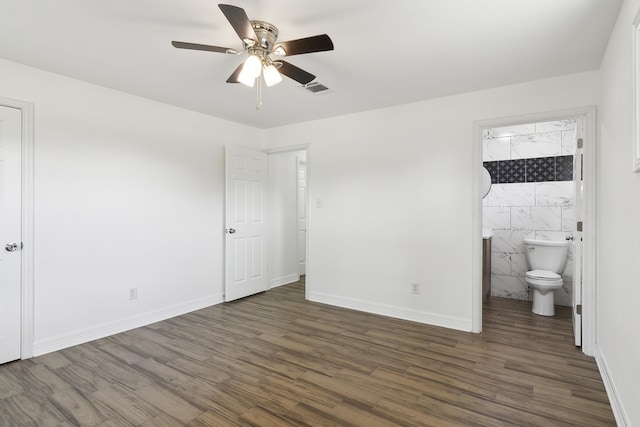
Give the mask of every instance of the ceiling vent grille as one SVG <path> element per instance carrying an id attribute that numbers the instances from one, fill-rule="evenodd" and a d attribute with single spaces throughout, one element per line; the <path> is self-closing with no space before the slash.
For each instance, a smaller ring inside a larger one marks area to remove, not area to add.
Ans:
<path id="1" fill-rule="evenodd" d="M 318 82 L 311 82 L 301 87 L 313 94 L 316 94 L 332 92 L 332 90 L 326 86 Z"/>

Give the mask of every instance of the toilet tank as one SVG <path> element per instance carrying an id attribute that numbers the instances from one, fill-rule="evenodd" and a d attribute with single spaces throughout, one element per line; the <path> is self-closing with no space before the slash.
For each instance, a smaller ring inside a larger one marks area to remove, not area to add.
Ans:
<path id="1" fill-rule="evenodd" d="M 525 254 L 530 270 L 542 270 L 551 271 L 560 274 L 564 270 L 567 258 L 569 243 L 565 241 L 550 241 L 530 239 L 524 239 L 526 249 Z"/>

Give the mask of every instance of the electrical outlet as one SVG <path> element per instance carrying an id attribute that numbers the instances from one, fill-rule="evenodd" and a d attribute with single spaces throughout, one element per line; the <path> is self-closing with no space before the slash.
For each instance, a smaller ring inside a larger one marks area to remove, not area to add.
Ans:
<path id="1" fill-rule="evenodd" d="M 420 289 L 420 286 L 418 282 L 412 282 L 411 285 L 411 293 L 414 294 L 419 294 Z"/>
<path id="2" fill-rule="evenodd" d="M 129 289 L 129 298 L 130 300 L 137 299 L 137 287 L 133 287 Z"/>

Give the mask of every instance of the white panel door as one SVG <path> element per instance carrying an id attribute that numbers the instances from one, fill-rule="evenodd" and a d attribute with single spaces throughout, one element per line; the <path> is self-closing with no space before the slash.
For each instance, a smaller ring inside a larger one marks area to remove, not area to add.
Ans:
<path id="1" fill-rule="evenodd" d="M 297 255 L 299 275 L 306 275 L 306 250 L 307 222 L 306 215 L 307 185 L 306 187 L 307 172 L 306 161 L 297 157 L 297 243 Z"/>
<path id="2" fill-rule="evenodd" d="M 225 301 L 230 301 L 267 290 L 266 221 L 267 178 L 267 156 L 264 152 L 229 146 L 226 149 L 225 243 Z"/>
<path id="3" fill-rule="evenodd" d="M 0 364 L 20 358 L 21 334 L 21 143 L 22 136 L 21 127 L 21 110 L 0 106 L 0 259 Z"/>
<path id="4" fill-rule="evenodd" d="M 583 118 L 578 118 L 576 124 L 576 152 L 574 156 L 574 171 L 576 231 L 573 232 L 572 250 L 573 254 L 573 276 L 572 297 L 574 340 L 576 346 L 581 346 L 582 342 L 582 318 L 581 314 L 582 300 L 582 266 L 583 268 L 582 251 L 583 235 L 581 226 L 583 219 L 583 175 L 582 171 L 583 161 L 583 139 L 582 134 Z"/>

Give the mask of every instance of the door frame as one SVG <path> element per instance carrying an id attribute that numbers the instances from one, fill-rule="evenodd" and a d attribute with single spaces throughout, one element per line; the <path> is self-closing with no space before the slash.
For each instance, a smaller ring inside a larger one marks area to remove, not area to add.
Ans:
<path id="1" fill-rule="evenodd" d="M 309 301 L 309 297 L 311 288 L 311 282 L 309 279 L 313 277 L 310 274 L 310 255 L 309 248 L 310 234 L 309 234 L 311 218 L 309 216 L 310 184 L 311 176 L 310 172 L 311 168 L 310 163 L 310 154 L 311 148 L 309 144 L 298 144 L 296 145 L 292 145 L 266 149 L 263 151 L 268 155 L 283 152 L 305 150 L 306 152 L 306 159 L 307 173 L 306 177 L 307 199 L 305 205 L 305 211 L 307 222 L 307 229 L 305 245 L 306 262 L 305 285 L 305 299 Z"/>
<path id="2" fill-rule="evenodd" d="M 27 102 L 4 97 L 0 97 L 0 105 L 21 110 L 21 125 L 22 129 L 21 190 L 22 201 L 21 206 L 21 237 L 23 246 L 21 253 L 21 359 L 33 358 L 34 330 L 34 103 Z"/>
<path id="3" fill-rule="evenodd" d="M 483 162 L 482 154 L 483 130 L 488 128 L 581 117 L 585 120 L 583 136 L 585 143 L 583 150 L 584 162 L 583 166 L 584 188 L 583 202 L 584 206 L 583 253 L 583 265 L 582 278 L 583 282 L 582 303 L 582 352 L 594 357 L 596 348 L 596 284 L 597 194 L 597 161 L 596 105 L 577 108 L 477 121 L 473 122 L 472 174 L 474 178 L 472 228 L 474 235 L 472 257 L 472 331 L 478 333 L 482 331 L 482 216 L 481 174 Z"/>
<path id="4" fill-rule="evenodd" d="M 306 278 L 306 266 L 307 262 L 306 257 L 306 250 L 308 218 L 307 217 L 308 210 L 307 203 L 308 198 L 307 177 L 307 170 L 306 149 L 305 151 L 304 161 L 300 157 L 296 156 L 296 190 L 299 190 L 298 183 L 298 174 L 300 170 L 300 166 L 304 164 L 304 196 L 305 200 L 303 201 L 304 219 L 305 230 L 304 231 L 304 251 L 305 249 L 304 258 L 304 274 Z M 298 201 L 299 195 L 298 191 L 296 191 L 296 217 L 299 212 L 299 205 Z M 298 223 L 297 225 L 298 217 L 296 220 L 296 230 L 299 234 Z M 301 245 L 297 245 L 297 251 L 299 251 Z M 300 265 L 298 265 L 298 273 L 300 273 Z"/>

